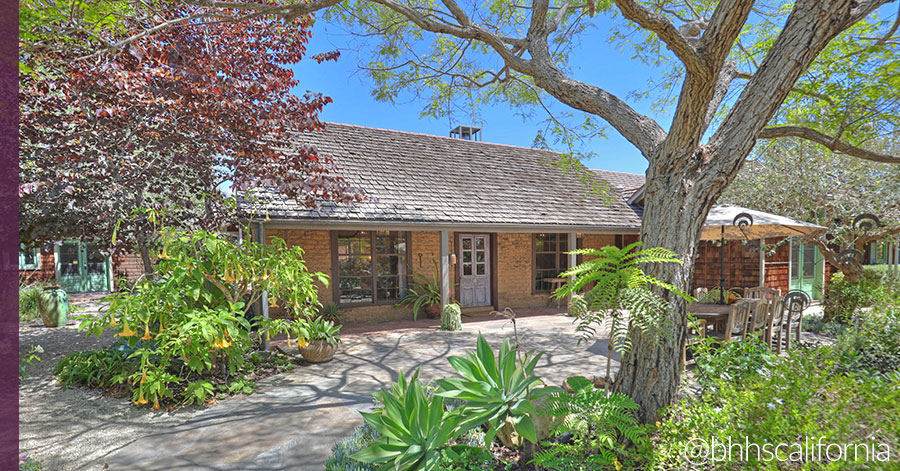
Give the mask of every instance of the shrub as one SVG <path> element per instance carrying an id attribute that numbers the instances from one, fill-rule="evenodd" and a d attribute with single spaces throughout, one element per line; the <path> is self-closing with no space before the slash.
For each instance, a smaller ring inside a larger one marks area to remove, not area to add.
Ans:
<path id="1" fill-rule="evenodd" d="M 54 369 L 54 373 L 64 388 L 76 385 L 103 388 L 123 388 L 127 390 L 132 389 L 126 384 L 127 379 L 140 368 L 140 360 L 130 357 L 131 352 L 120 343 L 103 349 L 83 351 L 61 358 L 57 363 Z"/>
<path id="2" fill-rule="evenodd" d="M 557 437 L 570 435 L 569 440 L 560 440 L 556 442 L 543 442 L 545 450 L 535 455 L 535 464 L 554 470 L 579 470 L 596 469 L 600 466 L 620 463 L 618 459 L 624 456 L 624 447 L 619 446 L 620 440 L 623 436 L 635 444 L 646 445 L 646 429 L 638 424 L 632 412 L 639 407 L 630 398 L 621 394 L 609 394 L 604 390 L 595 388 L 591 381 L 584 377 L 576 376 L 568 379 L 567 384 L 573 389 L 572 393 L 563 392 L 550 395 L 547 404 L 547 413 L 562 420 L 551 427 L 552 434 Z"/>
<path id="3" fill-rule="evenodd" d="M 39 306 L 39 298 L 45 286 L 42 282 L 19 287 L 19 322 L 30 322 L 40 317 Z"/>
<path id="4" fill-rule="evenodd" d="M 848 369 L 876 374 L 885 374 L 900 370 L 900 309 L 893 310 L 874 311 L 868 315 L 861 317 L 857 324 L 849 327 L 839 336 L 835 347 L 844 357 Z"/>
<path id="5" fill-rule="evenodd" d="M 318 305 L 315 282 L 328 283 L 325 274 L 307 272 L 300 247 L 287 247 L 283 240 L 273 238 L 268 245 L 246 241 L 238 245 L 222 234 L 204 231 L 186 232 L 163 228 L 160 237 L 161 250 L 153 279 L 144 281 L 132 293 L 119 293 L 111 297 L 109 310 L 101 317 L 85 317 L 79 328 L 98 336 L 108 329 L 116 331 L 134 352 L 130 357 L 139 360 L 138 370 L 123 370 L 113 377 L 120 383 L 126 381 L 133 386 L 133 402 L 137 405 L 152 403 L 158 408 L 160 399 L 174 397 L 171 387 L 186 380 L 190 383 L 215 375 L 230 376 L 242 368 L 246 352 L 256 344 L 250 330 L 253 326 L 247 316 L 250 305 L 259 299 L 263 290 L 268 292 L 270 306 L 281 304 L 296 316 L 309 316 Z M 179 399 L 195 402 L 208 395 L 208 388 L 196 382 L 187 396 L 179 395 Z M 89 362 L 76 362 L 83 366 L 94 365 Z M 123 381 L 120 375 L 129 374 Z"/>
<path id="6" fill-rule="evenodd" d="M 29 456 L 22 456 L 19 463 L 19 471 L 43 471 L 44 469 L 43 465 L 41 461 L 36 459 Z"/>
<path id="7" fill-rule="evenodd" d="M 848 330 L 846 326 L 837 322 L 829 322 L 827 323 L 823 321 L 823 316 L 819 315 L 805 315 L 802 320 L 802 330 L 833 337 L 837 337 L 839 336 Z"/>
<path id="8" fill-rule="evenodd" d="M 450 303 L 442 308 L 441 319 L 441 330 L 453 331 L 462 330 L 461 310 L 458 304 Z"/>
<path id="9" fill-rule="evenodd" d="M 837 273 L 832 276 L 831 281 L 826 287 L 824 295 L 824 311 L 823 322 L 831 322 L 848 323 L 860 308 L 869 307 L 873 305 L 879 297 L 880 283 L 880 275 L 870 272 L 865 272 L 863 277 L 855 282 L 847 281 L 842 273 Z"/>
<path id="10" fill-rule="evenodd" d="M 751 451 L 748 459 L 732 456 L 732 462 L 712 462 L 709 457 L 689 456 L 688 447 L 700 440 L 708 444 L 713 437 L 719 442 L 748 443 L 759 446 L 802 443 L 805 437 L 817 440 L 820 436 L 828 443 L 845 443 L 884 444 L 894 451 L 900 446 L 900 430 L 896 425 L 900 420 L 900 373 L 878 378 L 856 373 L 842 374 L 839 357 L 831 348 L 821 347 L 807 350 L 792 350 L 787 357 L 779 357 L 768 371 L 746 377 L 742 385 L 724 382 L 714 390 L 709 390 L 698 397 L 687 397 L 669 409 L 666 418 L 659 424 L 652 453 L 653 469 L 800 469 L 798 463 L 757 460 L 755 452 Z M 823 462 L 810 469 L 842 470 L 847 469 L 869 469 L 869 463 Z"/>
<path id="11" fill-rule="evenodd" d="M 41 361 L 39 354 L 45 353 L 43 349 L 40 345 L 35 346 L 31 346 L 26 354 L 19 359 L 19 382 L 20 382 L 30 376 L 27 370 L 34 362 Z"/>
<path id="12" fill-rule="evenodd" d="M 379 432 L 367 422 L 356 428 L 351 435 L 337 442 L 332 448 L 332 455 L 325 463 L 325 471 L 376 471 L 378 468 L 375 464 L 365 463 L 352 458 L 351 455 L 355 454 L 371 445 L 371 443 L 381 436 Z"/>
<path id="13" fill-rule="evenodd" d="M 708 338 L 694 345 L 696 364 L 696 378 L 698 383 L 703 391 L 716 390 L 725 384 L 739 386 L 743 384 L 755 375 L 771 367 L 777 358 L 766 345 L 755 338 L 748 338 L 742 341 L 731 341 L 722 346 L 718 345 L 715 338 Z"/>

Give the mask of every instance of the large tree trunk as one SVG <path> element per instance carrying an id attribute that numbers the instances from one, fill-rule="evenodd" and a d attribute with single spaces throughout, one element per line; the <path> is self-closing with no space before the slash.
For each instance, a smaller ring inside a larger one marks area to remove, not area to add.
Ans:
<path id="1" fill-rule="evenodd" d="M 648 170 L 641 238 L 645 247 L 663 247 L 682 255 L 684 264 L 658 264 L 644 268 L 647 273 L 686 292 L 690 290 L 699 235 L 708 212 L 726 185 L 726 179 L 697 178 L 702 174 L 695 164 L 683 165 L 685 161 L 708 165 L 703 159 L 656 159 L 651 162 L 681 162 L 682 165 L 651 165 Z M 670 293 L 661 293 L 676 306 L 677 315 L 673 316 L 671 333 L 662 339 L 648 338 L 636 329 L 629 329 L 633 344 L 631 351 L 625 355 L 614 385 L 614 391 L 628 395 L 640 406 L 639 417 L 645 424 L 658 420 L 660 410 L 675 400 L 681 377 L 681 350 L 685 340 L 686 324 L 683 299 Z M 728 158 L 730 165 L 739 165 L 741 158 L 737 163 Z"/>
<path id="2" fill-rule="evenodd" d="M 142 261 L 144 272 L 144 276 L 148 279 L 152 278 L 154 268 L 152 260 L 149 249 L 146 243 L 141 243 L 139 249 Z"/>

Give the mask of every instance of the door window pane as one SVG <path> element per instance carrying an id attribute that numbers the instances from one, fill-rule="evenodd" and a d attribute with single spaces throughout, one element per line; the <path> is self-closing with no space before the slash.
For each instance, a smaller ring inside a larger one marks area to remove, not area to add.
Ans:
<path id="1" fill-rule="evenodd" d="M 79 253 L 79 245 L 71 243 L 62 243 L 59 248 L 59 256 L 60 274 L 70 276 L 81 276 L 78 257 Z"/>
<path id="2" fill-rule="evenodd" d="M 106 268 L 105 257 L 99 250 L 95 244 L 87 244 L 87 255 L 86 259 L 87 267 L 87 273 L 94 275 L 106 275 Z"/>

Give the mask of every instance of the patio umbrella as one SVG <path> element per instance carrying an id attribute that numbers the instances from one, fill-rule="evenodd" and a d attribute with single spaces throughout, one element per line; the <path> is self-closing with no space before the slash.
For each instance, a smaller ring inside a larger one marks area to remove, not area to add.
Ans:
<path id="1" fill-rule="evenodd" d="M 712 208 L 709 212 L 701 233 L 701 240 L 721 240 L 721 248 L 720 303 L 724 303 L 725 275 L 725 240 L 741 240 L 745 241 L 776 237 L 804 236 L 824 231 L 825 227 L 805 222 L 799 221 L 786 217 L 733 205 L 720 205 Z"/>

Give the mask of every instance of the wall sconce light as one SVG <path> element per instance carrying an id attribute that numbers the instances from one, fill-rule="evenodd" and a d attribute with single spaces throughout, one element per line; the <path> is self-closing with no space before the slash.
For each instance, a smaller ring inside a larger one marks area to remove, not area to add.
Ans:
<path id="1" fill-rule="evenodd" d="M 457 260 L 456 254 L 454 253 L 455 254 L 450 254 L 450 263 L 451 265 L 455 265 Z"/>

